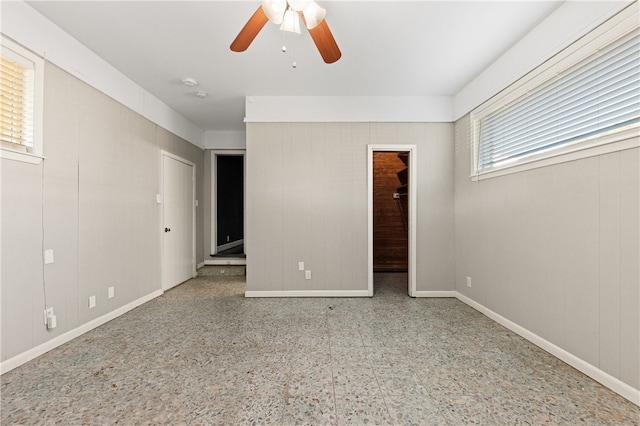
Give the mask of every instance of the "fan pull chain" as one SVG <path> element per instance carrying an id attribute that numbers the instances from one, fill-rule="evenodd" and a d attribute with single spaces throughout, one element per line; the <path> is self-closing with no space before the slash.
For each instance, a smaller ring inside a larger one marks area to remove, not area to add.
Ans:
<path id="1" fill-rule="evenodd" d="M 285 53 L 286 53 L 287 50 L 285 40 L 286 31 L 282 31 L 283 39 L 282 52 Z"/>
<path id="2" fill-rule="evenodd" d="M 297 68 L 297 64 L 295 58 L 296 60 L 296 42 L 294 38 L 293 45 L 293 59 L 292 68 Z"/>
<path id="3" fill-rule="evenodd" d="M 293 59 L 292 68 L 297 68 L 297 63 L 295 59 L 296 57 L 296 46 L 295 37 L 293 40 Z M 283 53 L 287 53 L 286 40 L 286 31 L 282 31 L 283 35 L 283 42 L 281 50 Z"/>

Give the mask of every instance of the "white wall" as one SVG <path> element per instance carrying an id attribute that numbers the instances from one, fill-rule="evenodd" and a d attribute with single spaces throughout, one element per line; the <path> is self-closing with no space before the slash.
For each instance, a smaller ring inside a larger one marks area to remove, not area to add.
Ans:
<path id="1" fill-rule="evenodd" d="M 45 62 L 44 135 L 44 159 L 38 166 L 6 159 L 0 160 L 2 205 L 1 278 L 1 329 L 0 370 L 4 372 L 137 305 L 160 294 L 161 205 L 156 203 L 156 194 L 161 193 L 160 176 L 160 153 L 163 149 L 196 163 L 197 180 L 196 197 L 203 200 L 203 150 L 172 134 L 52 64 Z M 203 210 L 201 204 L 196 210 L 197 238 L 197 262 L 203 260 Z M 58 327 L 48 332 L 43 321 L 43 308 L 54 307 Z M 44 249 L 54 249 L 54 264 L 43 265 Z M 96 308 L 89 309 L 87 299 L 96 295 Z M 115 286 L 115 298 L 108 299 L 107 288 Z"/>
<path id="2" fill-rule="evenodd" d="M 204 148 L 208 150 L 242 150 L 246 148 L 246 131 L 206 131 L 204 134 Z"/>
<path id="3" fill-rule="evenodd" d="M 40 14 L 22 0 L 2 1 L 0 19 L 0 31 L 28 49 L 136 112 L 144 117 L 197 146 L 203 147 L 204 132 L 135 83 L 89 49 Z"/>
<path id="4" fill-rule="evenodd" d="M 403 122 L 453 122 L 452 98 L 447 96 L 247 96 L 245 102 L 246 122 Z"/>
<path id="5" fill-rule="evenodd" d="M 471 144 L 469 116 L 455 123 L 455 194 L 456 290 L 466 297 L 567 353 L 568 359 L 624 394 L 631 399 L 637 398 L 640 382 L 640 148 L 635 148 L 473 182 L 469 179 Z M 472 288 L 466 286 L 466 276 L 472 277 Z"/>
<path id="6" fill-rule="evenodd" d="M 367 295 L 367 144 L 417 144 L 418 235 L 417 250 L 417 291 L 453 290 L 453 126 L 445 123 L 251 123 L 247 125 L 247 226 L 245 239 L 247 258 L 247 292 L 256 295 L 300 294 L 305 295 Z M 312 270 L 312 280 L 305 280 L 303 272 L 298 271 L 298 261 L 305 261 L 305 268 Z"/>

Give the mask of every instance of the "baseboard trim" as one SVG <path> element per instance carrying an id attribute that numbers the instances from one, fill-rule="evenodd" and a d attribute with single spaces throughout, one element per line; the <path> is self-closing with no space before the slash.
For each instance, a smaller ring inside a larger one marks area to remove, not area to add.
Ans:
<path id="1" fill-rule="evenodd" d="M 226 258 L 222 257 L 214 260 L 206 260 L 204 261 L 204 265 L 246 265 L 246 259 L 232 258 Z"/>
<path id="2" fill-rule="evenodd" d="M 456 291 L 456 296 L 459 300 L 524 338 L 590 377 L 635 404 L 640 406 L 640 390 L 634 388 L 591 364 L 572 354 L 510 320 L 498 314 L 481 304 Z"/>
<path id="3" fill-rule="evenodd" d="M 78 327 L 56 337 L 22 353 L 0 363 L 0 375 L 12 370 L 44 354 L 49 351 L 58 347 L 112 320 L 137 307 L 157 297 L 161 296 L 164 292 L 163 290 L 158 290 L 112 311 L 102 316 L 83 324 Z"/>
<path id="4" fill-rule="evenodd" d="M 635 404 L 640 406 L 640 390 L 636 389 L 587 362 L 552 343 L 464 295 L 456 291 L 418 291 L 415 297 L 454 297 L 512 331 L 595 380 Z M 0 375 L 12 370 L 55 348 L 60 346 L 86 333 L 163 294 L 163 290 L 158 290 L 119 308 L 22 353 L 0 363 Z M 285 297 L 369 297 L 367 290 L 310 290 L 308 291 L 246 291 L 244 296 L 248 298 Z"/>
<path id="5" fill-rule="evenodd" d="M 416 298 L 456 298 L 458 293 L 455 291 L 417 291 L 416 294 Z"/>
<path id="6" fill-rule="evenodd" d="M 250 298 L 267 298 L 269 297 L 274 298 L 297 297 L 369 297 L 368 290 L 311 290 L 305 291 L 292 290 L 290 291 L 245 291 L 245 297 Z"/>
<path id="7" fill-rule="evenodd" d="M 205 266 L 205 262 L 204 261 L 200 263 L 199 262 L 196 266 L 196 269 L 200 269 L 201 267 Z"/>

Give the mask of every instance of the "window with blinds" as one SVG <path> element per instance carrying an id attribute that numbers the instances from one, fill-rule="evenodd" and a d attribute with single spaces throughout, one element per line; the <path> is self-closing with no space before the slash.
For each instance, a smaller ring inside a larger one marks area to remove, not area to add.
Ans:
<path id="1" fill-rule="evenodd" d="M 633 127 L 640 123 L 640 32 L 636 29 L 588 56 L 570 68 L 558 73 L 555 77 L 504 106 L 480 118 L 476 123 L 477 140 L 476 167 L 478 172 L 513 163 L 523 158 Z"/>
<path id="2" fill-rule="evenodd" d="M 5 147 L 16 149 L 23 147 L 27 151 L 32 152 L 34 143 L 33 132 L 34 104 L 34 72 L 33 67 L 15 60 L 4 52 L 0 57 L 0 139 Z"/>
<path id="3" fill-rule="evenodd" d="M 43 158 L 43 144 L 42 139 L 44 76 L 44 59 L 0 33 L 0 157 L 12 160 L 33 164 L 38 164 Z"/>

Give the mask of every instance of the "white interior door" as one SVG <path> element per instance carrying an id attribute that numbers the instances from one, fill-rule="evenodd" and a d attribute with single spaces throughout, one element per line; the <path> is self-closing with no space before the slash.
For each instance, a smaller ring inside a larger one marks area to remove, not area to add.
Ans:
<path id="1" fill-rule="evenodd" d="M 167 290 L 195 276 L 194 214 L 195 210 L 194 172 L 195 166 L 163 152 L 162 159 L 163 218 L 162 289 Z"/>

